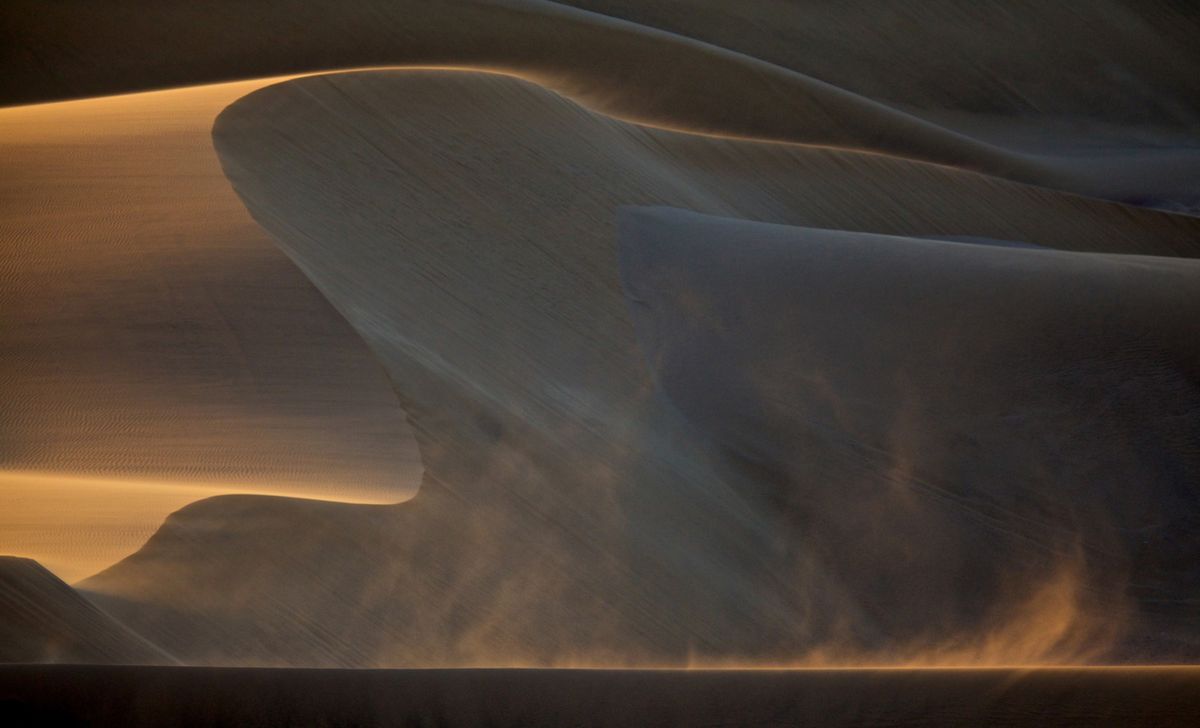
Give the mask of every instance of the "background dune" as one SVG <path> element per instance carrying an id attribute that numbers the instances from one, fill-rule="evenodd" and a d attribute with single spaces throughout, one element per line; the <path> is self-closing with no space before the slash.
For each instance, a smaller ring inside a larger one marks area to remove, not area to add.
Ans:
<path id="1" fill-rule="evenodd" d="M 591 12 L 540 0 L 487 0 L 445 3 L 320 3 L 274 0 L 251 7 L 235 2 L 210 4 L 202 10 L 180 3 L 127 2 L 102 7 L 76 2 L 34 9 L 17 2 L 7 8 L 3 26 L 14 70 L 1 97 L 15 101 L 260 76 L 361 66 L 443 64 L 511 70 L 554 87 L 601 111 L 631 120 L 696 131 L 859 148 L 956 166 L 1091 195 L 1192 210 L 1200 199 L 1194 131 L 1199 118 L 1193 69 L 1200 60 L 1185 31 L 1200 24 L 1197 14 L 1164 1 L 1132 6 L 1115 0 L 1091 6 L 1086 14 L 1026 4 L 1017 16 L 1005 3 L 941 2 L 914 10 L 855 3 L 833 11 L 818 3 L 800 3 L 783 12 L 792 28 L 815 28 L 810 34 L 847 40 L 812 44 L 801 29 L 779 32 L 778 3 L 758 2 L 732 10 L 720 3 L 699 2 L 684 21 L 666 22 L 671 5 L 595 2 Z M 997 125 L 960 112 L 1030 112 L 1057 115 L 1052 124 L 1026 123 L 1040 137 L 1053 136 L 1052 149 L 1014 150 Z M 997 28 L 1037 28 L 1022 44 L 1054 45 L 1056 58 L 1032 61 Z M 880 97 L 932 115 L 941 125 L 879 102 Z M 1142 124 L 1115 135 L 1097 117 Z M 1087 161 L 1063 154 L 1063 144 L 1089 153 Z M 977 41 L 984 28 L 995 45 L 981 50 Z M 655 23 L 691 34 L 691 38 L 650 28 Z M 805 49 L 801 55 L 780 53 L 783 46 Z M 975 132 L 981 125 L 993 131 L 988 141 Z"/>
<path id="2" fill-rule="evenodd" d="M 1023 631 L 980 646 L 981 651 L 1014 649 L 1008 639 L 1097 646 L 1119 625 L 1126 599 L 1141 606 L 1141 628 L 1175 648 L 1191 630 L 1190 602 L 1197 587 L 1192 560 L 1200 478 L 1200 401 L 1195 379 L 1200 357 L 1193 335 L 1200 267 L 1191 260 L 1090 254 L 903 238 L 750 223 L 661 208 L 629 208 L 621 224 L 622 273 L 646 356 L 669 399 L 800 535 L 798 551 L 817 550 L 889 634 L 931 617 L 944 631 L 965 613 L 987 613 L 1029 583 L 1030 612 Z"/>
<path id="3" fill-rule="evenodd" d="M 547 37 L 556 19 L 607 16 L 658 29 L 752 56 L 873 98 L 920 108 L 1048 115 L 1195 128 L 1200 87 L 1191 70 L 1200 59 L 1192 39 L 1198 12 L 1185 2 L 1101 0 L 1081 9 L 1027 2 L 940 0 L 920 3 L 748 1 L 732 4 L 711 0 L 573 0 L 569 2 L 313 2 L 278 0 L 257 3 L 215 2 L 201 10 L 181 1 L 123 0 L 102 5 L 76 0 L 47 5 L 27 0 L 7 2 L 2 18 L 9 73 L 3 84 L 8 102 L 64 98 L 342 67 L 436 60 L 427 56 L 501 44 L 516 48 L 524 38 Z M 540 27 L 519 28 L 521 19 L 544 19 Z M 645 74 L 681 73 L 679 69 L 644 69 Z M 269 44 L 261 33 L 267 27 L 276 29 Z M 594 14 L 572 14 L 569 5 Z"/>

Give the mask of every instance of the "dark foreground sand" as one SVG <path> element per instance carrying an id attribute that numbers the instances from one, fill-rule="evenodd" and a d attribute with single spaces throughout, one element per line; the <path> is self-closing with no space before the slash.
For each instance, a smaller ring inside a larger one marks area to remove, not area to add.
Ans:
<path id="1" fill-rule="evenodd" d="M 1192 725 L 1200 711 L 1200 668 L 915 670 L 726 671 L 492 670 L 317 670 L 108 667 L 45 665 L 0 667 L 0 718 L 6 725 L 45 724 L 108 726 L 308 725 L 519 726 L 643 726 L 652 725 L 735 726 L 1085 725 L 1158 726 Z"/>

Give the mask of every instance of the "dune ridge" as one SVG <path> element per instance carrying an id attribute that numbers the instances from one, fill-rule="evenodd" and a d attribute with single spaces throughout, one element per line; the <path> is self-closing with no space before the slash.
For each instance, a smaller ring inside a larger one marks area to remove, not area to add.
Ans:
<path id="1" fill-rule="evenodd" d="M 1157 150 L 1104 149 L 1082 158 L 1010 149 L 972 135 L 971 124 L 954 129 L 755 56 L 614 17 L 548 2 L 507 0 L 442 4 L 380 3 L 332 7 L 283 1 L 261 4 L 253 11 L 235 4 L 196 17 L 175 5 L 133 4 L 123 12 L 110 8 L 99 18 L 84 5 L 59 8 L 60 15 L 12 12 L 14 46 L 33 56 L 62 55 L 63 49 L 40 47 L 37 21 L 87 27 L 86 34 L 65 33 L 81 52 L 103 59 L 107 81 L 89 77 L 88 67 L 72 61 L 63 64 L 91 94 L 123 77 L 113 66 L 122 63 L 128 50 L 105 46 L 109 38 L 136 39 L 173 58 L 154 73 L 138 62 L 139 75 L 176 83 L 362 66 L 444 64 L 511 71 L 562 91 L 598 110 L 633 121 L 691 131 L 864 150 L 944 164 L 1098 197 L 1190 210 L 1200 201 L 1200 183 L 1194 173 L 1200 154 L 1194 144 Z M 326 29 L 313 39 L 296 32 L 292 44 L 264 48 L 257 27 L 301 27 Z M 189 44 L 162 46 L 149 31 L 187 22 Z M 1143 17 L 1155 27 L 1172 27 L 1188 19 L 1148 7 Z M 24 84 L 54 87 L 34 63 L 17 64 L 26 73 Z M 1169 64 L 1156 67 L 1159 81 L 1169 86 L 1190 83 Z M 699 35 L 710 35 L 724 26 L 720 12 L 709 7 Z M 253 67 L 228 68 L 230 56 L 254 48 Z M 1068 25 L 1072 18 L 1046 12 L 1047 29 Z M 123 33 L 97 33 L 94 28 L 114 24 L 128 26 Z M 912 97 L 918 107 L 947 108 L 917 94 Z M 738 44 L 748 51 L 771 43 L 756 38 Z M 911 46 L 884 45 L 901 57 L 915 53 Z M 1174 48 L 1173 61 L 1189 61 L 1187 48 Z M 1136 97 L 1122 107 L 1144 108 L 1146 99 Z M 622 13 L 635 19 L 642 14 L 618 3 Z M 1107 48 L 1121 49 L 1118 32 Z M 1131 65 L 1142 65 L 1136 54 L 1127 54 Z M 22 99 L 20 86 L 7 96 Z M 723 89 L 719 97 L 707 92 L 715 86 Z M 604 11 L 607 3 L 593 3 L 593 9 Z M 931 26 L 939 12 L 929 8 Z M 1157 52 L 1171 54 L 1162 44 Z"/>
<path id="2" fill-rule="evenodd" d="M 176 661 L 161 650 L 121 625 L 76 593 L 66 584 L 32 560 L 0 556 L 0 611 L 5 617 L 0 623 L 0 663 L 83 663 L 172 664 Z"/>

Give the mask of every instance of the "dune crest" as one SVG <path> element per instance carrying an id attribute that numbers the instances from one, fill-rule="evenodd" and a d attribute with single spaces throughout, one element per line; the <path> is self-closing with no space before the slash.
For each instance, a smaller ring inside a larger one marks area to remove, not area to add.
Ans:
<path id="1" fill-rule="evenodd" d="M 1116 2 L 1095 10 L 1091 37 L 1076 34 L 1072 12 L 1027 8 L 1021 17 L 1060 46 L 1070 65 L 1039 72 L 1012 50 L 1003 63 L 938 64 L 938 78 L 953 79 L 957 104 L 922 77 L 897 79 L 856 92 L 829 79 L 877 76 L 882 68 L 930 63 L 928 45 L 945 46 L 967 56 L 983 53 L 976 42 L 978 28 L 1010 23 L 1008 10 L 977 5 L 966 13 L 926 7 L 910 11 L 915 37 L 907 42 L 877 38 L 872 53 L 890 57 L 884 66 L 865 66 L 857 47 L 821 42 L 828 59 L 820 61 L 781 60 L 778 34 L 747 31 L 746 20 L 768 9 L 752 4 L 737 10 L 702 2 L 685 22 L 663 22 L 663 8 L 641 8 L 616 0 L 557 3 L 534 0 L 498 0 L 437 3 L 371 2 L 328 6 L 273 0 L 249 8 L 233 5 L 196 13 L 153 3 L 98 12 L 84 3 L 11 12 L 14 55 L 19 59 L 7 98 L 21 101 L 53 89 L 90 93 L 163 85 L 363 67 L 444 65 L 510 72 L 557 89 L 599 111 L 636 122 L 696 132 L 855 149 L 957 167 L 1092 196 L 1185 211 L 1200 207 L 1199 151 L 1193 134 L 1200 109 L 1177 100 L 1194 97 L 1195 79 L 1177 70 L 1198 61 L 1189 43 L 1174 42 L 1195 19 L 1154 2 L 1137 12 Z M 1040 127 L 1056 139 L 1051 149 L 1029 150 L 1000 135 L 976 133 L 988 120 L 951 112 L 1059 110 L 1059 124 Z M 804 3 L 788 10 L 798 24 L 835 22 L 873 35 L 883 19 L 878 10 L 849 6 L 838 10 Z M 1140 135 L 1100 143 L 1098 148 L 1077 144 L 1079 138 L 1105 138 L 1088 120 L 1099 109 L 1115 109 L 1116 118 L 1148 125 Z M 1106 96 L 1078 98 L 1075 93 L 1105 57 L 1112 58 Z M 45 77 L 47 59 L 64 57 L 64 48 L 44 42 L 43 22 L 72 40 L 57 79 Z M 1159 64 L 1149 63 L 1130 37 L 1150 33 L 1157 30 Z M 292 29 L 293 44 L 263 43 L 263 28 Z M 1000 109 L 981 105 L 982 87 L 1002 86 Z M 186 23 L 188 31 L 171 34 L 185 42 L 165 45 L 156 39 Z M 229 68 L 229 59 L 252 53 L 252 66 Z M 1147 119 L 1151 98 L 1162 110 Z M 129 54 L 130 43 L 154 50 Z M 1004 55 L 1004 48 L 986 48 L 986 55 Z M 871 95 L 885 92 L 895 100 L 889 103 Z M 1174 118 L 1170 132 L 1157 126 Z M 163 58 L 148 67 L 143 58 Z M 1019 68 L 1019 79 L 1003 78 Z"/>

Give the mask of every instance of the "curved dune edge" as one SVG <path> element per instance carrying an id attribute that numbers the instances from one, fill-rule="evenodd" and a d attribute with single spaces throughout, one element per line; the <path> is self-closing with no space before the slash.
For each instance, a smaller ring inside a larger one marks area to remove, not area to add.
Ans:
<path id="1" fill-rule="evenodd" d="M 300 73 L 215 84 L 210 87 L 184 87 L 49 104 L 66 104 L 158 94 L 176 94 L 203 89 L 235 88 L 247 94 L 266 86 L 306 77 L 369 71 L 458 71 L 507 75 L 547 87 L 594 111 L 644 126 L 691 134 L 740 140 L 784 143 L 890 157 L 948 167 L 1087 196 L 1191 215 L 1200 207 L 1200 147 L 1098 149 L 1093 155 L 1056 156 L 1018 150 L 973 136 L 969 129 L 953 129 L 791 71 L 774 68 L 785 75 L 789 90 L 798 95 L 791 110 L 758 110 L 748 121 L 727 115 L 726 110 L 779 101 L 778 90 L 754 90 L 761 95 L 743 101 L 706 95 L 701 103 L 666 103 L 661 97 L 674 99 L 670 88 L 648 95 L 637 86 L 622 86 L 592 69 L 549 70 L 540 64 L 463 64 L 382 65 L 308 71 Z M 736 53 L 736 61 L 763 73 L 769 64 Z M 778 129 L 775 115 L 789 121 Z M 12 110 L 50 105 L 37 103 L 31 107 L 8 107 Z"/>
<path id="2" fill-rule="evenodd" d="M 259 90 L 223 111 L 213 133 L 225 170 L 252 213 L 357 329 L 388 369 L 420 438 L 427 475 L 418 498 L 395 508 L 364 510 L 241 499 L 194 504 L 175 515 L 143 550 L 82 585 L 99 603 L 190 663 L 354 666 L 561 665 L 1046 664 L 1109 660 L 1160 660 L 1195 647 L 1186 620 L 1156 614 L 1154 632 L 1173 636 L 1147 644 L 1137 605 L 1101 600 L 1081 586 L 1071 561 L 1039 560 L 995 604 L 971 607 L 952 594 L 917 623 L 884 624 L 823 558 L 794 561 L 774 508 L 755 492 L 757 477 L 730 469 L 656 393 L 618 285 L 612 214 L 620 204 L 669 204 L 725 215 L 812 227 L 869 229 L 896 235 L 965 235 L 1085 250 L 1174 252 L 1194 241 L 1195 221 L 886 157 L 680 134 L 630 125 L 585 109 L 534 84 L 497 75 L 431 71 L 361 73 L 303 79 Z M 233 553 L 256 552 L 264 567 L 250 580 L 229 569 Z M 188 585 L 217 581 L 226 587 L 219 601 Z M 301 594 L 282 615 L 273 607 L 278 594 Z M 234 645 L 259 645 L 252 655 Z"/>
<path id="3" fill-rule="evenodd" d="M 261 84 L 254 82 L 0 109 L 0 237 L 5 241 L 0 276 L 0 329 L 6 352 L 0 370 L 4 398 L 0 420 L 0 552 L 35 558 L 68 582 L 88 577 L 138 549 L 169 514 L 191 502 L 221 494 L 242 492 L 384 504 L 405 500 L 417 489 L 422 471 L 412 434 L 385 375 L 357 335 L 247 214 L 221 173 L 211 146 L 211 119 L 229 103 Z"/>
<path id="4" fill-rule="evenodd" d="M 68 583 L 83 580 L 122 560 L 144 545 L 168 515 L 192 503 L 209 498 L 231 495 L 255 495 L 363 505 L 391 505 L 410 496 L 404 490 L 394 496 L 367 487 L 357 492 L 346 484 L 222 482 L 124 478 L 84 477 L 71 473 L 32 473 L 6 470 L 0 473 L 0 490 L 6 505 L 0 517 L 0 555 L 31 558 Z"/>

